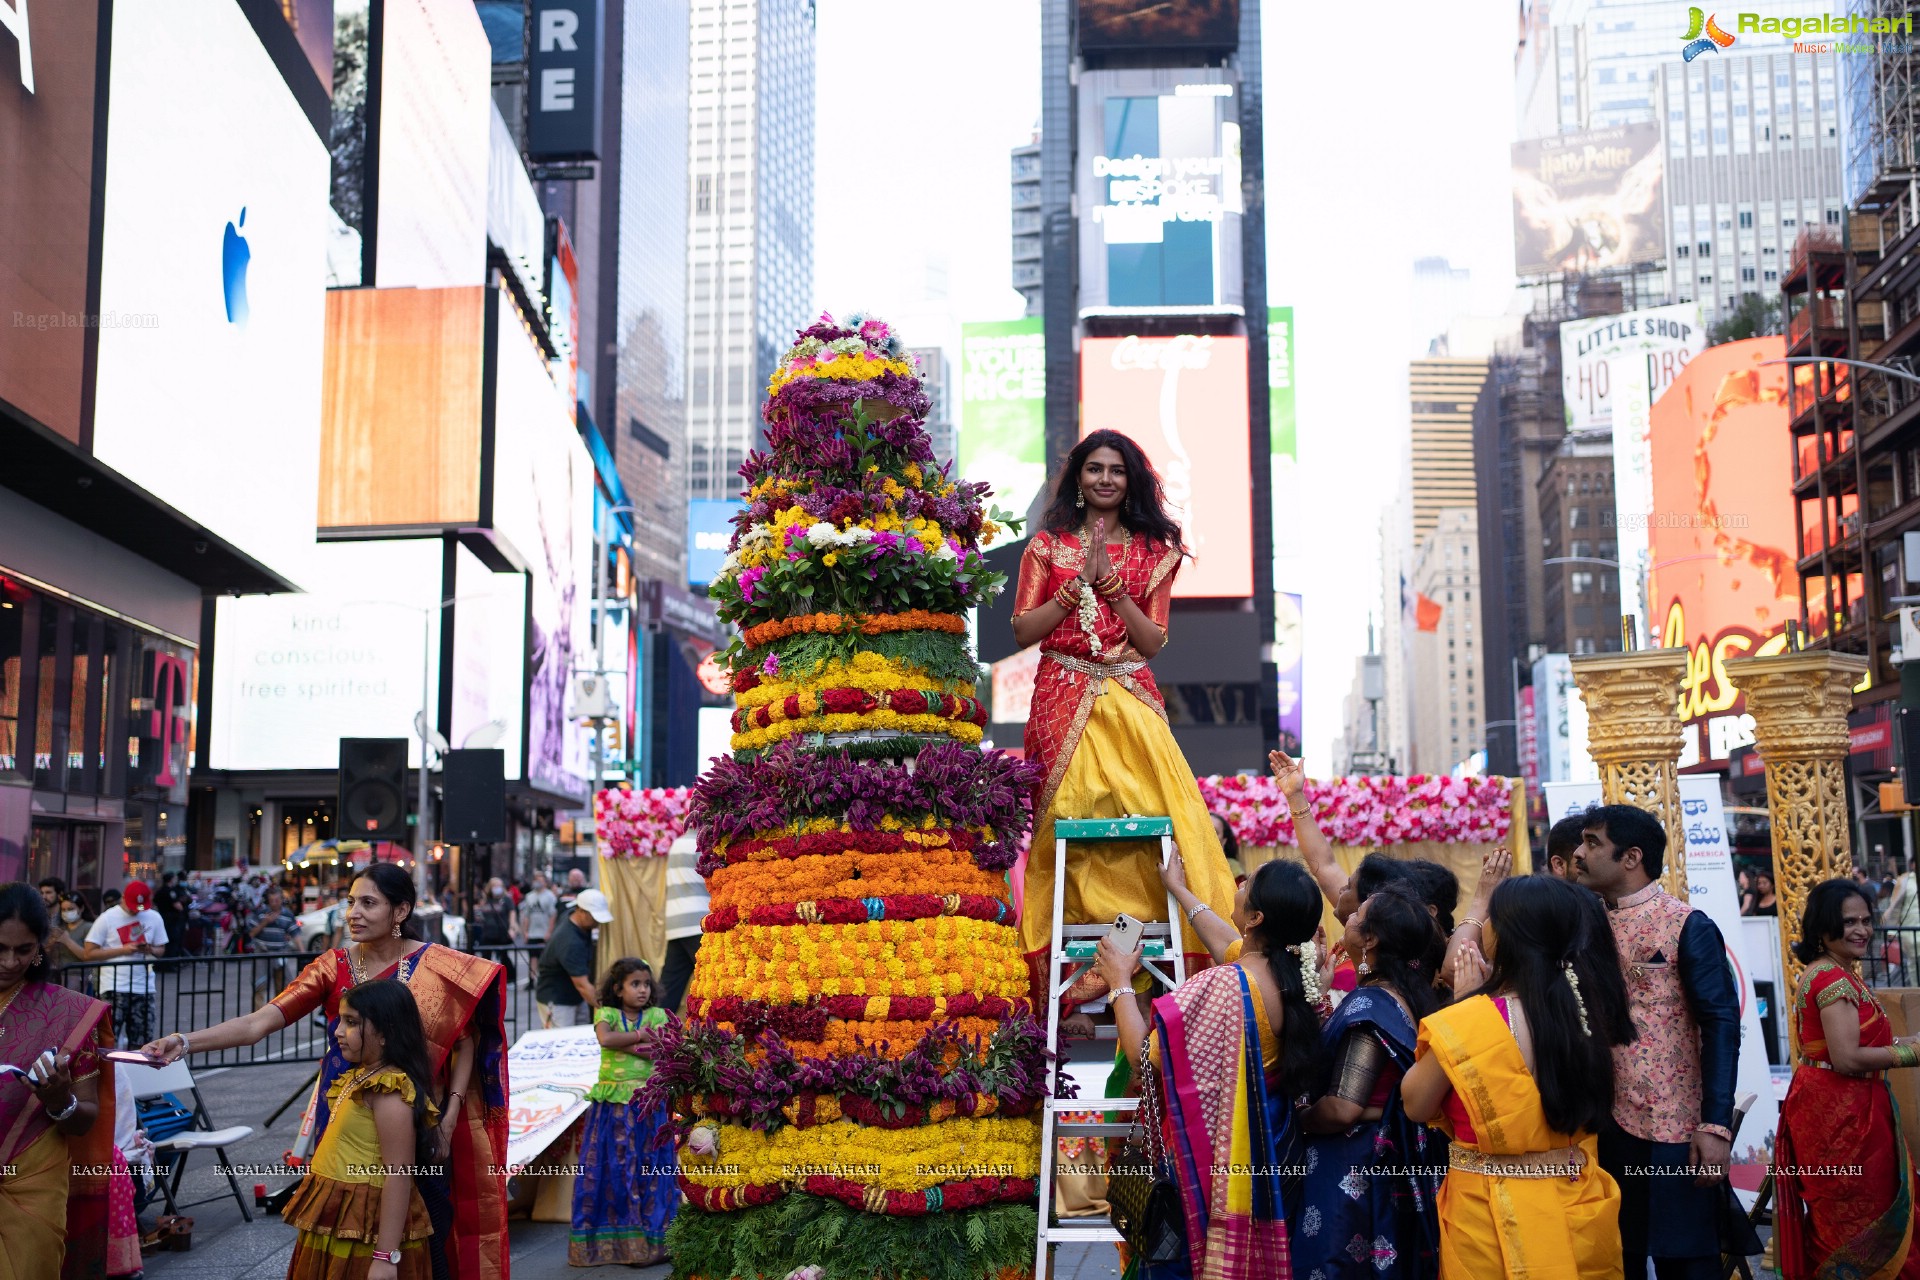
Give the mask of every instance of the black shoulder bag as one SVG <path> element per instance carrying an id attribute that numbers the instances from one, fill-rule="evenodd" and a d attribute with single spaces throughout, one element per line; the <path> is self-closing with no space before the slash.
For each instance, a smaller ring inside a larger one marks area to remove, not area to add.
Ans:
<path id="1" fill-rule="evenodd" d="M 1132 1127 L 1115 1162 L 1110 1166 L 1107 1197 L 1114 1226 L 1120 1231 L 1131 1252 L 1145 1265 L 1174 1265 L 1187 1258 L 1188 1252 L 1179 1187 L 1171 1176 L 1170 1163 L 1161 1138 L 1159 1085 L 1150 1055 L 1143 1055 L 1140 1077 L 1140 1101 Z"/>

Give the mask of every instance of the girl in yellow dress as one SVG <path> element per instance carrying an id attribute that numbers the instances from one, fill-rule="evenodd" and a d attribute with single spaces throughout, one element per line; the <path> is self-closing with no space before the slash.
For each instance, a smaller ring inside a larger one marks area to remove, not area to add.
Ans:
<path id="1" fill-rule="evenodd" d="M 336 1039 L 351 1068 L 329 1090 L 331 1120 L 314 1155 L 311 1170 L 283 1211 L 283 1219 L 300 1230 L 287 1280 L 429 1280 L 433 1270 L 425 1242 L 433 1230 L 412 1174 L 416 1167 L 430 1162 L 438 1111 L 432 1102 L 426 1040 L 415 1000 L 405 983 L 383 978 L 355 986 L 342 996 Z"/>

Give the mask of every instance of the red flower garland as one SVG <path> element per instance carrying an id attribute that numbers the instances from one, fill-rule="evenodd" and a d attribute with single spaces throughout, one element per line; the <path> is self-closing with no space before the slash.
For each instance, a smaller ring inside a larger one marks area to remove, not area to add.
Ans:
<path id="1" fill-rule="evenodd" d="M 692 1182 L 683 1173 L 677 1179 L 690 1204 L 705 1211 L 722 1212 L 770 1203 L 793 1189 L 836 1199 L 853 1208 L 899 1216 L 922 1216 L 930 1212 L 952 1212 L 993 1204 L 1032 1201 L 1038 1185 L 1032 1178 L 975 1178 L 941 1184 L 921 1192 L 884 1191 L 844 1179 L 823 1175 L 809 1176 L 790 1188 L 785 1184 L 753 1184 L 736 1187 L 706 1187 Z"/>
<path id="2" fill-rule="evenodd" d="M 911 841 L 907 832 L 842 830 L 736 840 L 707 855 L 723 865 L 756 859 L 793 858 L 854 852 L 870 854 L 917 852 L 939 836 L 947 847 L 969 853 L 979 844 L 980 836 L 974 829 L 957 828 L 914 829 Z"/>
<path id="3" fill-rule="evenodd" d="M 907 687 L 877 694 L 857 688 L 829 688 L 812 695 L 788 694 L 784 699 L 752 708 L 736 710 L 731 717 L 731 728 L 737 735 L 753 728 L 767 728 L 780 721 L 804 719 L 818 714 L 846 714 L 863 715 L 886 709 L 901 715 L 934 715 L 964 723 L 985 725 L 986 709 L 977 699 Z"/>
<path id="4" fill-rule="evenodd" d="M 877 919 L 904 921 L 949 916 L 1005 923 L 1012 910 L 1005 898 L 982 895 L 950 895 L 908 894 L 869 899 L 836 898 L 794 903 L 762 904 L 751 909 L 743 921 L 738 907 L 725 907 L 704 917 L 701 930 L 706 934 L 724 933 L 743 923 L 758 926 L 787 926 L 807 924 L 855 924 Z M 882 911 L 875 917 L 867 903 L 878 902 Z"/>

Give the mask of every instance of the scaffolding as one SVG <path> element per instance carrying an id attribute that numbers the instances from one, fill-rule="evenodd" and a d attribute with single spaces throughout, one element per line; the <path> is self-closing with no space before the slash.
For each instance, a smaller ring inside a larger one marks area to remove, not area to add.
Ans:
<path id="1" fill-rule="evenodd" d="M 1882 250 L 1920 221 L 1920 158 L 1915 154 L 1920 140 L 1920 53 L 1913 30 L 1920 22 L 1920 4 L 1907 0 L 1852 0 L 1850 15 L 1889 22 L 1894 33 L 1883 38 L 1876 55 L 1843 58 L 1849 110 L 1845 177 L 1857 211 L 1877 213 L 1882 219 Z"/>

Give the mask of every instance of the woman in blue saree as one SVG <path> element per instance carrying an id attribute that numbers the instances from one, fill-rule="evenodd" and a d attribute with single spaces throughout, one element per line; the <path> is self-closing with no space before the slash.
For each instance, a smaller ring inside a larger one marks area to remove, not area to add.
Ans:
<path id="1" fill-rule="evenodd" d="M 1339 1005 L 1323 1037 L 1331 1070 L 1324 1095 L 1300 1117 L 1306 1135 L 1304 1194 L 1299 1211 L 1290 1214 L 1294 1275 L 1302 1280 L 1346 1280 L 1390 1274 L 1408 1280 L 1428 1280 L 1438 1274 L 1437 1191 L 1446 1166 L 1445 1137 L 1405 1116 L 1399 1093 L 1400 1076 L 1414 1063 L 1418 1020 L 1436 1007 L 1433 970 L 1446 944 L 1425 905 L 1406 885 L 1389 884 L 1368 897 L 1348 920 L 1345 947 L 1356 963 L 1360 986 Z"/>

